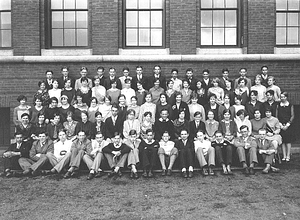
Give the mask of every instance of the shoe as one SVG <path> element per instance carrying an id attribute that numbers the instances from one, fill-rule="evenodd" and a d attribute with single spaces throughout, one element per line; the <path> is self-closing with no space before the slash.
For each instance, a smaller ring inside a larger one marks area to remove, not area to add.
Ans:
<path id="1" fill-rule="evenodd" d="M 95 177 L 95 173 L 89 173 L 88 178 L 87 176 L 87 180 L 91 180 Z"/>
<path id="2" fill-rule="evenodd" d="M 286 158 L 282 158 L 281 161 L 284 162 L 286 161 Z"/>
<path id="3" fill-rule="evenodd" d="M 7 171 L 5 175 L 5 177 L 7 177 L 8 178 L 13 176 L 13 173 L 11 171 Z"/>
<path id="4" fill-rule="evenodd" d="M 166 176 L 167 171 L 164 169 L 163 169 L 161 174 L 162 176 Z"/>
<path id="5" fill-rule="evenodd" d="M 215 174 L 212 168 L 209 168 L 209 175 L 211 176 L 215 175 Z"/>
<path id="6" fill-rule="evenodd" d="M 67 172 L 63 177 L 65 179 L 67 179 L 71 177 L 72 172 L 68 171 Z"/>
<path id="7" fill-rule="evenodd" d="M 263 175 L 264 174 L 268 174 L 269 172 L 269 168 L 266 168 L 262 170 Z"/>
<path id="8" fill-rule="evenodd" d="M 30 169 L 25 169 L 27 170 L 23 171 L 23 175 L 27 175 L 31 174 L 32 170 L 29 168 Z"/>
<path id="9" fill-rule="evenodd" d="M 57 173 L 56 169 L 53 168 L 49 171 L 53 174 Z"/>
<path id="10" fill-rule="evenodd" d="M 228 175 L 228 172 L 226 168 L 223 168 L 222 174 L 224 175 Z"/>
<path id="11" fill-rule="evenodd" d="M 172 175 L 172 171 L 173 170 L 169 169 L 167 171 L 167 176 L 171 176 Z"/>
<path id="12" fill-rule="evenodd" d="M 41 174 L 45 176 L 50 174 L 53 173 L 49 170 L 44 170 L 40 172 L 42 173 Z"/>
<path id="13" fill-rule="evenodd" d="M 290 158 L 288 156 L 286 159 L 287 164 L 289 161 L 290 163 Z"/>
<path id="14" fill-rule="evenodd" d="M 249 169 L 250 168 L 246 167 L 244 169 L 244 173 L 245 175 L 249 175 L 250 174 Z"/>
<path id="15" fill-rule="evenodd" d="M 208 176 L 209 174 L 207 168 L 203 168 L 202 173 L 204 176 Z"/>
<path id="16" fill-rule="evenodd" d="M 98 171 L 95 175 L 95 178 L 98 178 L 104 176 L 106 174 L 102 171 Z"/>
<path id="17" fill-rule="evenodd" d="M 120 169 L 119 169 L 117 173 L 118 177 L 122 177 L 123 174 L 122 173 Z"/>
<path id="18" fill-rule="evenodd" d="M 112 172 L 108 173 L 108 177 L 110 178 L 114 176 L 115 174 L 116 176 L 116 172 L 114 171 L 110 171 Z"/>
<path id="19" fill-rule="evenodd" d="M 134 174 L 131 170 L 130 177 L 132 180 L 134 178 Z"/>
<path id="20" fill-rule="evenodd" d="M 33 171 L 32 172 L 32 176 L 34 176 L 34 177 L 39 175 L 40 173 L 41 175 L 41 172 L 37 170 Z"/>
<path id="21" fill-rule="evenodd" d="M 251 175 L 255 175 L 254 169 L 251 167 L 250 166 L 249 173 Z"/>
<path id="22" fill-rule="evenodd" d="M 278 173 L 280 170 L 281 169 L 271 166 L 271 171 L 275 173 Z"/>
<path id="23" fill-rule="evenodd" d="M 134 179 L 138 179 L 139 177 L 137 172 L 135 172 L 133 173 Z"/>
<path id="24" fill-rule="evenodd" d="M 193 176 L 193 171 L 189 171 L 188 176 L 188 178 L 192 178 Z"/>
<path id="25" fill-rule="evenodd" d="M 227 166 L 227 169 L 228 175 L 233 175 L 233 173 L 230 166 Z"/>
<path id="26" fill-rule="evenodd" d="M 149 170 L 148 177 L 150 178 L 154 177 L 153 172 L 152 174 L 152 170 Z"/>
<path id="27" fill-rule="evenodd" d="M 73 177 L 73 178 L 77 176 L 78 176 L 79 172 L 78 171 L 74 171 L 71 173 L 71 177 Z"/>
<path id="28" fill-rule="evenodd" d="M 143 177 L 147 178 L 148 176 L 147 171 L 145 169 L 142 175 Z"/>
<path id="29" fill-rule="evenodd" d="M 188 178 L 188 175 L 186 171 L 183 171 L 182 174 L 184 178 Z"/>

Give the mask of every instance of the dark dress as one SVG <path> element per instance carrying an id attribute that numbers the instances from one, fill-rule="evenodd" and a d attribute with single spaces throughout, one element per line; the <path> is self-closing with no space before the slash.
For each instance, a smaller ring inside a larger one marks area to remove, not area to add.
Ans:
<path id="1" fill-rule="evenodd" d="M 292 111 L 293 105 L 289 104 L 288 106 L 281 106 L 279 103 L 278 108 L 278 115 L 277 115 L 279 122 L 283 124 L 284 125 L 288 123 L 288 121 L 291 125 L 291 126 L 286 129 L 288 130 L 281 130 L 280 134 L 282 137 L 283 144 L 284 143 L 293 143 L 291 142 L 295 141 L 295 136 L 293 132 L 293 128 L 292 124 L 293 122 L 294 116 L 293 118 Z"/>

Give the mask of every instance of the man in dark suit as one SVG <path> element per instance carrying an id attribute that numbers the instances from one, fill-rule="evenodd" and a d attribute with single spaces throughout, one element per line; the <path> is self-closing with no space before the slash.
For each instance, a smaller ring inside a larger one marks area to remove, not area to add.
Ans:
<path id="1" fill-rule="evenodd" d="M 45 85 L 46 83 L 46 89 L 49 90 L 53 88 L 53 79 L 54 81 L 53 76 L 53 71 L 51 70 L 46 70 L 45 74 L 46 76 Z"/>
<path id="2" fill-rule="evenodd" d="M 192 178 L 193 176 L 193 170 L 194 146 L 193 141 L 188 140 L 189 135 L 187 130 L 183 129 L 180 134 L 181 139 L 176 142 L 175 146 L 178 150 L 179 152 L 180 166 L 182 170 L 182 174 L 184 178 L 188 178 L 186 177 Z"/>
<path id="3" fill-rule="evenodd" d="M 106 137 L 110 139 L 113 138 L 115 133 L 117 132 L 122 134 L 123 128 L 123 122 L 124 122 L 120 116 L 118 115 L 119 111 L 118 106 L 114 104 L 111 109 L 112 113 L 112 116 L 106 119 L 105 123 L 106 131 Z"/>
<path id="4" fill-rule="evenodd" d="M 168 118 L 169 114 L 167 109 L 162 109 L 160 112 L 160 118 L 157 120 L 156 120 L 154 124 L 155 138 L 156 141 L 160 142 L 163 134 L 166 130 L 167 131 L 169 135 L 171 140 L 174 140 L 175 138 L 175 133 L 174 126 L 170 119 Z"/>
<path id="5" fill-rule="evenodd" d="M 261 69 L 261 73 L 257 75 L 260 75 L 261 77 L 261 84 L 265 86 L 266 87 L 268 87 L 268 75 L 269 77 L 268 72 L 268 66 L 262 66 Z"/>
<path id="6" fill-rule="evenodd" d="M 251 85 L 252 87 L 251 81 L 252 80 L 246 77 L 247 73 L 247 68 L 241 68 L 239 72 L 240 76 L 239 78 L 235 79 L 234 84 L 234 88 L 235 90 L 238 86 L 238 82 L 240 78 L 241 78 L 245 79 L 247 83 L 246 84 L 247 88 L 248 86 L 249 91 L 251 91 Z"/>
<path id="7" fill-rule="evenodd" d="M 136 76 L 133 76 L 132 78 L 131 87 L 136 91 L 138 90 L 137 85 L 138 82 L 144 86 L 142 87 L 146 90 L 148 90 L 151 88 L 148 88 L 149 82 L 148 84 L 148 79 L 147 77 L 143 75 L 143 67 L 141 66 L 137 66 L 136 69 Z"/>
<path id="8" fill-rule="evenodd" d="M 149 77 L 148 85 L 148 89 L 152 88 L 154 86 L 154 82 L 158 79 L 160 83 L 160 87 L 164 89 L 165 91 L 166 89 L 166 77 L 161 74 L 161 67 L 159 65 L 155 65 L 153 69 L 153 75 Z"/>
<path id="9" fill-rule="evenodd" d="M 20 168 L 18 161 L 20 157 L 22 157 L 29 158 L 30 144 L 23 142 L 23 137 L 22 133 L 15 133 L 15 137 L 16 143 L 10 145 L 10 147 L 3 153 L 4 163 L 4 173 L 0 175 L 2 175 L 8 177 L 14 176 L 13 175 L 12 169 L 13 170 L 21 169 Z"/>
<path id="10" fill-rule="evenodd" d="M 205 97 L 208 98 L 208 90 L 211 86 L 212 88 L 212 81 L 210 77 L 209 78 L 210 71 L 208 69 L 204 69 L 202 72 L 202 74 L 203 78 L 201 80 L 202 88 L 204 88 L 205 92 Z"/>
<path id="11" fill-rule="evenodd" d="M 202 132 L 206 133 L 206 130 L 205 123 L 202 121 L 203 117 L 201 112 L 198 111 L 194 113 L 194 120 L 189 122 L 189 129 L 190 133 L 189 138 L 190 140 L 194 141 L 194 137 L 195 138 L 198 131 L 204 131 Z"/>
<path id="12" fill-rule="evenodd" d="M 188 68 L 186 71 L 186 78 L 190 84 L 190 88 L 192 91 L 196 91 L 197 89 L 197 82 L 198 80 L 194 77 L 193 73 L 193 69 L 192 68 Z"/>
<path id="13" fill-rule="evenodd" d="M 97 68 L 97 75 L 94 77 L 97 77 L 98 76 L 100 80 L 100 85 L 104 86 L 105 80 L 106 79 L 108 78 L 104 76 L 105 71 L 104 67 L 101 66 Z M 94 86 L 94 81 L 93 84 Z"/>
<path id="14" fill-rule="evenodd" d="M 225 90 L 226 86 L 226 81 L 228 81 L 232 82 L 229 78 L 229 70 L 227 68 L 223 68 L 225 69 L 222 69 L 222 77 L 220 77 L 219 86 Z"/>
<path id="15" fill-rule="evenodd" d="M 61 68 L 61 71 L 62 75 L 59 79 L 58 77 L 59 88 L 62 89 L 64 88 L 65 84 L 65 83 L 67 80 L 71 80 L 71 87 L 74 88 L 75 84 L 75 80 L 69 76 L 69 68 L 65 66 Z"/>
<path id="16" fill-rule="evenodd" d="M 120 80 L 116 77 L 116 69 L 112 67 L 110 67 L 109 70 L 109 77 L 104 80 L 104 86 L 106 89 L 107 90 L 111 88 L 111 86 L 112 82 L 116 81 L 117 85 L 117 88 L 121 90 L 122 89 L 122 85 Z"/>

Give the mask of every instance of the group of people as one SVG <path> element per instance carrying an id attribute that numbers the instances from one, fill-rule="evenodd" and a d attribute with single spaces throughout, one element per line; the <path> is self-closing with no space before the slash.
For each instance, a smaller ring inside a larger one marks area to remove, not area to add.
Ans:
<path id="1" fill-rule="evenodd" d="M 97 68 L 97 74 L 93 79 L 87 78 L 88 70 L 85 66 L 80 69 L 81 77 L 75 80 L 69 76 L 69 67 L 61 67 L 61 77 L 57 79 L 53 78 L 53 71 L 46 70 L 46 79 L 38 83 L 39 88 L 33 97 L 33 106 L 27 105 L 27 99 L 23 94 L 18 97 L 19 105 L 14 110 L 13 119 L 16 131 L 15 136 L 16 143 L 11 145 L 4 155 L 4 176 L 11 177 L 14 169 L 21 167 L 24 175 L 34 175 L 66 172 L 63 178 L 70 178 L 78 173 L 82 160 L 89 169 L 89 180 L 103 175 L 103 161 L 106 160 L 111 169 L 108 176 L 122 176 L 122 171 L 126 166 L 131 170 L 130 178 L 138 178 L 138 168 L 143 169 L 142 176 L 152 178 L 154 168 L 161 166 L 161 176 L 172 175 L 173 166 L 177 159 L 184 178 L 193 178 L 194 166 L 200 166 L 203 175 L 214 175 L 214 168 L 217 164 L 222 167 L 222 174 L 232 175 L 231 167 L 234 157 L 238 158 L 246 175 L 253 175 L 255 166 L 261 158 L 265 166 L 262 173 L 277 172 L 278 168 L 274 167 L 275 158 L 278 154 L 278 147 L 282 146 L 282 161 L 290 162 L 291 144 L 294 139 L 292 126 L 294 119 L 294 109 L 288 100 L 288 94 L 275 85 L 274 77 L 268 75 L 268 66 L 263 66 L 260 73 L 256 75 L 253 81 L 247 77 L 247 68 L 241 68 L 237 79 L 229 79 L 229 69 L 223 69 L 220 78 L 211 78 L 208 69 L 203 70 L 201 79 L 195 78 L 193 69 L 187 68 L 184 79 L 178 79 L 179 69 L 171 69 L 171 78 L 167 80 L 162 73 L 160 65 L 155 65 L 151 76 L 144 75 L 142 66 L 137 66 L 133 77 L 129 72 L 129 68 L 123 68 L 123 75 L 118 79 L 115 68 L 109 68 L 109 76 L 105 77 L 105 69 L 101 67 Z M 51 164 L 51 170 L 41 170 L 45 163 Z"/>

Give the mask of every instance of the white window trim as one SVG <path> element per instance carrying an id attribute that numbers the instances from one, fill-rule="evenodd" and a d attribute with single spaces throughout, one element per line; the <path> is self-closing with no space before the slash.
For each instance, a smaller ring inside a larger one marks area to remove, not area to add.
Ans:
<path id="1" fill-rule="evenodd" d="M 92 49 L 41 49 L 41 56 L 87 56 L 92 55 Z"/>

